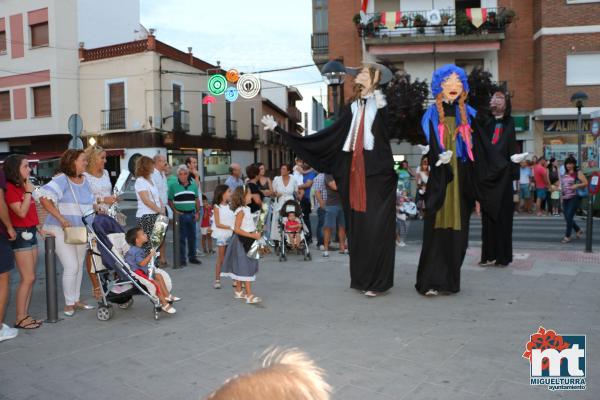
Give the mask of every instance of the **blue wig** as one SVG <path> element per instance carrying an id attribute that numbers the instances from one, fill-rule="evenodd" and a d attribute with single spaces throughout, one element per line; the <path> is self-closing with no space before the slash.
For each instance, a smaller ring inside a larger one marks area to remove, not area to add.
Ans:
<path id="1" fill-rule="evenodd" d="M 435 99 L 442 91 L 441 85 L 453 72 L 457 74 L 463 86 L 463 91 L 467 94 L 469 90 L 468 79 L 464 70 L 452 64 L 447 64 L 434 71 L 432 79 L 431 89 Z M 422 127 L 428 143 L 430 142 L 432 133 L 434 134 L 441 150 L 445 151 L 443 140 L 440 136 L 438 125 L 439 119 L 439 115 L 436 104 L 431 104 L 426 111 L 421 121 Z M 456 136 L 456 157 L 463 162 L 469 159 L 473 160 L 472 153 L 471 134 L 466 131 L 464 127 L 460 124 L 459 130 L 463 129 L 464 134 Z M 466 103 L 467 124 L 471 124 L 472 119 L 476 116 L 476 111 Z M 460 121 L 461 117 L 459 108 L 454 104 L 456 121 Z M 433 132 L 430 131 L 433 126 Z"/>
<path id="2" fill-rule="evenodd" d="M 463 91 L 469 93 L 468 77 L 463 69 L 453 64 L 447 64 L 434 71 L 432 78 L 431 88 L 434 99 L 438 94 L 442 92 L 441 84 L 451 75 L 456 72 L 463 86 Z"/>

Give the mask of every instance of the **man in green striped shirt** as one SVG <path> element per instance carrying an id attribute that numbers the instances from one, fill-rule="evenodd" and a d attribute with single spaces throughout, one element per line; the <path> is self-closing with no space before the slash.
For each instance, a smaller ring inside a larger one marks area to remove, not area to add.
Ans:
<path id="1" fill-rule="evenodd" d="M 200 216 L 200 203 L 198 193 L 198 188 L 194 180 L 189 181 L 189 168 L 185 165 L 180 165 L 177 169 L 177 180 L 171 181 L 168 187 L 168 193 L 169 205 L 174 210 L 175 217 L 179 218 L 180 234 L 180 249 L 181 265 L 186 267 L 188 259 L 191 264 L 201 264 L 201 262 L 196 256 L 196 224 Z M 187 243 L 187 259 L 186 256 L 186 241 Z"/>

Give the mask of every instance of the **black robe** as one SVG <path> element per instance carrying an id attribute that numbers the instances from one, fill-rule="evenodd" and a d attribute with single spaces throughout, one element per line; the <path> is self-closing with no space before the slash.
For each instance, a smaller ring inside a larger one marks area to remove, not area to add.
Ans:
<path id="1" fill-rule="evenodd" d="M 431 289 L 448 293 L 456 293 L 460 291 L 460 270 L 466 255 L 468 244 L 470 218 L 476 199 L 487 208 L 491 217 L 496 219 L 501 206 L 499 196 L 508 163 L 492 151 L 491 144 L 481 133 L 480 121 L 473 119 L 471 126 L 473 130 L 472 136 L 474 161 L 466 160 L 457 160 L 457 176 L 455 177 L 449 164 L 435 165 L 442 151 L 433 127 L 430 127 L 429 152 L 430 173 L 427 185 L 425 202 L 426 208 L 424 221 L 423 242 L 418 268 L 415 287 L 422 295 Z M 436 228 L 436 215 L 444 206 L 447 187 L 454 179 L 458 179 L 460 212 L 460 229 Z M 445 115 L 455 115 L 454 106 L 444 104 Z"/>
<path id="2" fill-rule="evenodd" d="M 350 258 L 351 287 L 357 290 L 383 292 L 393 287 L 395 255 L 395 211 L 397 175 L 394 169 L 393 156 L 390 145 L 390 131 L 388 127 L 387 107 L 378 109 L 371 130 L 374 136 L 373 150 L 364 150 L 367 205 L 366 212 L 362 213 L 349 209 L 349 188 L 352 153 L 342 150 L 351 126 L 352 113 L 347 106 L 339 119 L 332 125 L 312 135 L 302 136 L 291 134 L 278 127 L 276 131 L 282 135 L 290 147 L 304 160 L 319 172 L 332 174 L 337 184 L 345 216 Z"/>
<path id="3" fill-rule="evenodd" d="M 491 147 L 500 157 L 508 162 L 510 166 L 503 171 L 506 175 L 501 178 L 502 189 L 499 200 L 501 204 L 496 218 L 487 208 L 482 206 L 482 243 L 481 262 L 495 261 L 497 265 L 506 266 L 513 261 L 512 235 L 514 210 L 513 193 L 513 181 L 519 178 L 519 165 L 510 161 L 510 156 L 517 154 L 516 136 L 513 117 L 507 116 L 500 120 L 503 126 L 503 131 L 496 144 L 491 144 L 497 120 L 492 118 L 485 124 L 484 139 L 489 141 Z"/>

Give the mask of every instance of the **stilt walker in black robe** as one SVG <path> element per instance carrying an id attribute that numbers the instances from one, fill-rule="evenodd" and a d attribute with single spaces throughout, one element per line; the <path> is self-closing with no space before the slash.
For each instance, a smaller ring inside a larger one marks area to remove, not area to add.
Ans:
<path id="1" fill-rule="evenodd" d="M 390 128 L 387 103 L 384 96 L 377 88 L 393 79 L 391 71 L 380 64 L 367 64 L 359 70 L 349 71 L 357 74 L 355 81 L 359 90 L 355 99 L 334 124 L 312 135 L 302 136 L 291 134 L 278 127 L 271 116 L 264 116 L 262 121 L 266 129 L 273 130 L 282 135 L 292 149 L 318 171 L 333 175 L 339 191 L 345 216 L 349 247 L 351 287 L 363 291 L 365 295 L 373 297 L 386 291 L 393 287 L 395 255 L 395 210 L 397 178 L 390 143 L 394 130 Z"/>
<path id="2" fill-rule="evenodd" d="M 527 153 L 517 154 L 516 135 L 514 121 L 511 115 L 510 99 L 508 93 L 501 88 L 494 88 L 490 103 L 491 116 L 483 124 L 484 140 L 489 141 L 492 151 L 511 165 L 503 172 L 509 176 L 500 178 L 502 189 L 499 194 L 500 205 L 496 215 L 483 204 L 482 209 L 482 237 L 481 266 L 498 266 L 505 267 L 513 261 L 512 235 L 514 208 L 513 193 L 514 193 L 513 182 L 519 178 L 519 168 L 518 163 L 524 159 Z"/>

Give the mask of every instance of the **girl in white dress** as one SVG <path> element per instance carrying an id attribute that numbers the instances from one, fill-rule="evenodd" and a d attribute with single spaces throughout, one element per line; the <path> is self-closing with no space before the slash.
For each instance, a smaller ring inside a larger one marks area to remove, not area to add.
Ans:
<path id="1" fill-rule="evenodd" d="M 233 232 L 235 218 L 233 212 L 230 207 L 229 203 L 231 196 L 231 191 L 227 185 L 218 185 L 215 189 L 214 193 L 212 229 L 212 237 L 215 239 L 217 247 L 217 253 L 215 269 L 215 280 L 213 284 L 213 289 L 221 289 L 221 284 L 220 279 L 222 266 L 228 244 L 230 243 Z"/>
<path id="2" fill-rule="evenodd" d="M 273 206 L 273 216 L 271 226 L 271 232 L 270 239 L 276 241 L 281 241 L 281 238 L 278 224 L 279 220 L 278 218 L 279 212 L 285 202 L 291 199 L 295 199 L 298 191 L 298 185 L 296 180 L 290 175 L 291 169 L 288 164 L 282 164 L 280 170 L 281 175 L 274 178 L 272 186 L 274 194 L 276 200 Z"/>

